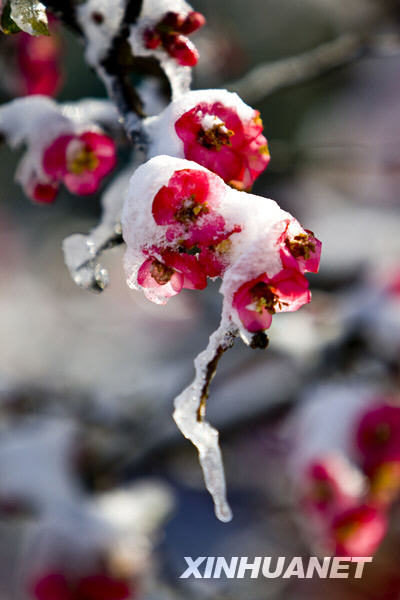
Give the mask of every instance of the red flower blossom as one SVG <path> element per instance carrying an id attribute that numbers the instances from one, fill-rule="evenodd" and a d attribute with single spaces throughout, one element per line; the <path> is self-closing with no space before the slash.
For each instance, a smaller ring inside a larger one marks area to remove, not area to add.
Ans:
<path id="1" fill-rule="evenodd" d="M 386 461 L 400 460 L 400 406 L 385 403 L 370 410 L 362 417 L 357 430 L 357 444 L 363 456 L 363 461 L 364 465 L 367 469 L 373 466 Z"/>
<path id="2" fill-rule="evenodd" d="M 170 11 L 153 27 L 146 29 L 144 33 L 144 43 L 147 48 L 153 50 L 161 47 L 182 66 L 188 66 L 192 67 L 196 65 L 199 57 L 197 50 L 191 41 L 186 37 L 201 27 L 206 23 L 203 14 L 193 11 L 186 16 L 175 12 Z"/>
<path id="3" fill-rule="evenodd" d="M 335 547 L 335 554 L 338 556 L 371 556 L 377 549 L 384 537 L 387 529 L 387 521 L 383 512 L 371 506 L 365 505 L 361 505 L 349 509 L 336 516 L 333 521 L 331 530 L 333 542 Z"/>
<path id="4" fill-rule="evenodd" d="M 230 247 L 229 236 L 240 231 L 241 227 L 237 226 L 227 232 L 224 218 L 218 213 L 219 199 L 215 192 L 219 189 L 221 182 L 215 175 L 203 171 L 192 169 L 182 169 L 174 173 L 167 185 L 162 187 L 157 193 L 152 203 L 152 212 L 155 222 L 159 225 L 167 225 L 166 238 L 169 242 L 178 241 L 180 253 L 196 256 L 206 276 L 213 277 L 220 276 L 227 265 L 226 255 Z"/>
<path id="5" fill-rule="evenodd" d="M 384 506 L 389 504 L 396 499 L 400 490 L 400 459 L 395 460 L 386 460 L 372 467 L 366 469 L 370 484 L 369 495 L 370 502 Z"/>
<path id="6" fill-rule="evenodd" d="M 167 186 L 163 186 L 158 192 L 153 200 L 152 211 L 154 219 L 158 225 L 170 225 L 166 235 L 168 241 L 181 236 L 189 237 L 189 246 L 211 241 L 224 230 L 225 220 L 215 211 L 219 203 L 214 194 L 210 194 L 210 184 L 218 185 L 215 176 L 204 171 L 189 169 L 183 169 L 175 172 L 169 181 Z"/>
<path id="7" fill-rule="evenodd" d="M 170 34 L 163 37 L 165 47 L 169 55 L 176 59 L 176 60 L 180 65 L 185 66 L 193 67 L 198 63 L 199 54 L 195 46 L 186 36 L 176 33 Z"/>
<path id="8" fill-rule="evenodd" d="M 185 158 L 196 162 L 216 173 L 226 182 L 239 189 L 249 189 L 254 181 L 267 165 L 270 158 L 266 139 L 261 133 L 263 129 L 262 122 L 257 111 L 253 111 L 253 116 L 249 121 L 243 122 L 234 108 L 225 106 L 222 102 L 216 102 L 209 104 L 202 102 L 182 115 L 175 124 L 175 129 L 178 136 L 183 141 Z"/>
<path id="9" fill-rule="evenodd" d="M 58 183 L 54 182 L 46 183 L 42 183 L 33 181 L 26 187 L 25 191 L 29 198 L 38 204 L 53 204 L 56 198 L 59 188 Z"/>
<path id="10" fill-rule="evenodd" d="M 137 281 L 144 289 L 155 290 L 157 294 L 166 299 L 179 293 L 183 288 L 190 289 L 204 289 L 207 284 L 206 275 L 203 270 L 196 257 L 188 254 L 182 254 L 169 250 L 158 252 L 159 257 L 151 256 L 145 260 L 139 269 L 137 276 Z"/>
<path id="11" fill-rule="evenodd" d="M 343 478 L 346 482 L 350 476 L 352 478 L 352 473 L 345 472 L 347 465 L 343 465 L 336 461 L 323 460 L 311 463 L 305 474 L 304 490 L 303 495 L 303 503 L 308 510 L 315 511 L 323 515 L 332 515 L 340 509 L 348 508 L 354 503 L 355 497 L 348 492 L 345 488 Z"/>
<path id="12" fill-rule="evenodd" d="M 311 297 L 307 280 L 297 269 L 283 268 L 278 274 L 271 278 L 265 273 L 250 281 L 243 284 L 235 293 L 232 304 L 245 328 L 252 333 L 264 330 L 270 327 L 273 314 L 280 312 L 294 311 L 310 301 Z"/>
<path id="13" fill-rule="evenodd" d="M 79 135 L 63 135 L 57 138 L 45 151 L 43 157 L 43 168 L 46 175 L 55 181 L 62 181 L 70 192 L 81 195 L 93 194 L 98 188 L 103 178 L 114 168 L 116 163 L 115 146 L 113 140 L 106 135 L 94 132 L 86 132 Z"/>
<path id="14" fill-rule="evenodd" d="M 38 600 L 124 600 L 131 597 L 131 590 L 129 585 L 124 581 L 115 579 L 103 574 L 97 574 L 83 578 L 76 582 L 69 581 L 63 574 L 57 573 L 52 573 L 43 577 L 33 585 L 33 595 Z"/>
<path id="15" fill-rule="evenodd" d="M 288 225 L 279 240 L 282 250 L 281 256 L 283 264 L 288 267 L 297 268 L 302 272 L 311 272 L 316 273 L 319 268 L 322 244 L 314 235 L 310 230 L 303 230 L 294 218 Z"/>
<path id="16" fill-rule="evenodd" d="M 57 33 L 57 27 L 52 25 L 56 19 L 50 19 L 51 36 L 33 36 L 23 32 L 19 33 L 15 38 L 17 57 L 17 61 L 21 76 L 21 84 L 20 96 L 39 94 L 50 96 L 55 96 L 61 86 L 62 80 L 62 74 L 60 68 L 60 43 Z"/>

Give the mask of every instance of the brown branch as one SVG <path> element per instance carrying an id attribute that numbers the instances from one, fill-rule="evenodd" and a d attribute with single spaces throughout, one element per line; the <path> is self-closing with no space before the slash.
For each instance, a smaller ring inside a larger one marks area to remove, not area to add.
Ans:
<path id="1" fill-rule="evenodd" d="M 235 333 L 230 332 L 222 343 L 218 346 L 214 356 L 207 365 L 205 380 L 201 391 L 200 400 L 197 412 L 197 421 L 200 422 L 204 421 L 205 417 L 207 402 L 209 395 L 209 391 L 210 385 L 216 373 L 218 364 L 222 356 L 227 350 L 233 346 L 236 335 Z"/>

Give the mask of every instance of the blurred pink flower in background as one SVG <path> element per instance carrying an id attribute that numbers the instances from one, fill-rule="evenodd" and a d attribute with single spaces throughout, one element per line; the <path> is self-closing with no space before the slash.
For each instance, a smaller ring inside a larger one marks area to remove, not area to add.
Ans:
<path id="1" fill-rule="evenodd" d="M 116 150 L 114 142 L 110 137 L 100 133 L 90 131 L 77 135 L 61 135 L 45 151 L 43 157 L 43 169 L 54 185 L 61 180 L 70 192 L 81 195 L 88 195 L 97 191 L 103 178 L 111 172 L 116 164 Z"/>
<path id="2" fill-rule="evenodd" d="M 49 21 L 50 36 L 33 36 L 23 32 L 19 33 L 15 38 L 17 61 L 20 73 L 20 91 L 18 95 L 24 96 L 38 94 L 49 96 L 56 96 L 59 91 L 62 84 L 63 78 L 60 65 L 61 59 L 61 43 L 58 31 L 59 27 L 56 20 L 50 16 Z"/>
<path id="3" fill-rule="evenodd" d="M 349 509 L 336 515 L 332 523 L 331 533 L 335 549 L 335 555 L 342 556 L 372 556 L 384 538 L 387 528 L 387 521 L 384 513 L 372 506 L 364 505 L 360 505 Z"/>
<path id="4" fill-rule="evenodd" d="M 32 584 L 32 598 L 39 600 L 123 600 L 134 597 L 133 591 L 126 581 L 115 579 L 107 575 L 101 573 L 83 577 L 83 578 L 76 580 L 67 577 L 61 573 L 49 573 L 40 578 Z"/>

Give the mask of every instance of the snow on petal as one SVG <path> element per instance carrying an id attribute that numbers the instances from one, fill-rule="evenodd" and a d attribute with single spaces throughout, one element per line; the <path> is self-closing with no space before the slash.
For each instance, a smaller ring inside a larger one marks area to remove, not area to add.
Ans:
<path id="1" fill-rule="evenodd" d="M 258 112 L 243 102 L 237 94 L 222 90 L 199 90 L 188 92 L 174 101 L 158 116 L 147 119 L 145 124 L 150 140 L 149 157 L 165 154 L 194 161 L 216 173 L 235 188 L 243 190 L 250 188 L 257 177 L 268 166 L 269 156 L 267 141 L 262 134 L 263 126 Z"/>

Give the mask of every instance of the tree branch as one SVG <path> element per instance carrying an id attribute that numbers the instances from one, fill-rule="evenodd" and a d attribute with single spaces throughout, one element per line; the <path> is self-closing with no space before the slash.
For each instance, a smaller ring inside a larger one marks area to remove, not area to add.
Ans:
<path id="1" fill-rule="evenodd" d="M 226 85 L 227 90 L 236 92 L 245 98 L 247 102 L 255 103 L 282 89 L 302 83 L 341 66 L 348 64 L 361 57 L 373 53 L 387 55 L 399 50 L 400 40 L 398 35 L 390 34 L 367 36 L 363 34 L 348 33 L 340 36 L 334 40 L 323 44 L 311 50 L 295 56 L 259 65 L 254 68 L 242 78 Z"/>
<path id="2" fill-rule="evenodd" d="M 209 391 L 210 385 L 216 373 L 218 364 L 222 356 L 227 350 L 233 346 L 235 338 L 234 334 L 229 334 L 221 344 L 217 348 L 213 358 L 209 362 L 206 368 L 206 374 L 204 383 L 201 391 L 199 404 L 197 412 L 197 421 L 200 422 L 204 421 L 205 417 L 207 401 L 209 396 Z"/>

